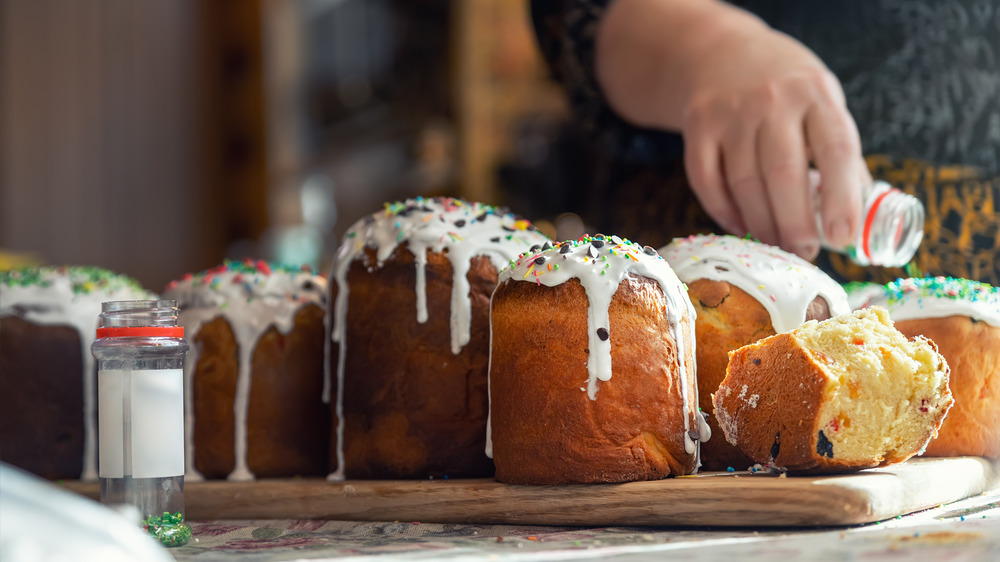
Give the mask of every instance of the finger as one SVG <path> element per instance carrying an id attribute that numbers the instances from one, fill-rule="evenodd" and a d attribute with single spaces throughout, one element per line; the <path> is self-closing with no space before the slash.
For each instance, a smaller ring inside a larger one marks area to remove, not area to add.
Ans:
<path id="1" fill-rule="evenodd" d="M 741 218 L 738 210 L 726 186 L 721 166 L 721 156 L 718 142 L 703 130 L 695 129 L 685 135 L 685 169 L 692 189 L 706 213 L 722 228 L 728 232 L 742 236 L 748 231 Z"/>
<path id="2" fill-rule="evenodd" d="M 861 185 L 858 179 L 863 177 L 864 164 L 861 155 L 860 141 L 856 125 L 846 108 L 841 106 L 813 106 L 806 112 L 806 139 L 822 179 L 821 202 L 820 208 L 825 238 L 834 246 L 846 246 L 851 244 L 857 231 L 861 204 Z"/>
<path id="3" fill-rule="evenodd" d="M 811 192 L 808 181 L 808 165 L 801 119 L 765 122 L 760 129 L 758 147 L 758 157 L 781 246 L 808 260 L 814 259 L 818 253 L 819 241 Z"/>
<path id="4" fill-rule="evenodd" d="M 860 171 L 859 178 L 860 185 L 865 186 L 870 185 L 874 181 L 869 168 L 867 161 L 863 161 L 860 167 Z"/>
<path id="5" fill-rule="evenodd" d="M 756 152 L 756 143 L 757 127 L 744 125 L 730 130 L 723 142 L 723 166 L 729 191 L 740 213 L 741 218 L 751 234 L 764 243 L 777 245 L 779 241 L 770 203 L 758 163 Z"/>

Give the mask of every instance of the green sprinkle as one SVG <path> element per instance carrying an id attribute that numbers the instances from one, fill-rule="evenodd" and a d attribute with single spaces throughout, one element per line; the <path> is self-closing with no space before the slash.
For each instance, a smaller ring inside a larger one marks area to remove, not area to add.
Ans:
<path id="1" fill-rule="evenodd" d="M 898 279 L 885 285 L 885 297 L 889 305 L 893 305 L 906 298 L 922 298 L 927 297 L 978 302 L 985 304 L 1000 305 L 1000 290 L 987 284 L 966 279 L 946 277 L 934 277 L 932 278 L 916 278 Z"/>
<path id="2" fill-rule="evenodd" d="M 188 543 L 192 534 L 189 524 L 185 523 L 183 514 L 179 512 L 172 514 L 168 512 L 164 512 L 162 516 L 149 515 L 143 522 L 146 531 L 162 544 L 168 547 L 182 546 Z"/>
<path id="3" fill-rule="evenodd" d="M 91 266 L 27 266 L 6 270 L 0 270 L 0 285 L 15 287 L 29 287 L 34 286 L 45 288 L 51 286 L 53 276 L 66 276 L 69 280 L 73 294 L 89 294 L 95 291 L 116 292 L 125 290 L 140 293 L 145 292 L 138 282 L 127 276 L 115 273 L 103 268 Z"/>

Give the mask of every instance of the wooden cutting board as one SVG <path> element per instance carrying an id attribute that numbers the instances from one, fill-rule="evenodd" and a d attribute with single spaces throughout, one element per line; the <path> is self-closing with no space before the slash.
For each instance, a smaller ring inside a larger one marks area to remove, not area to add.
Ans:
<path id="1" fill-rule="evenodd" d="M 189 482 L 184 486 L 188 520 L 243 519 L 319 519 L 456 523 L 604 526 L 619 525 L 762 527 L 799 526 L 840 526 L 875 522 L 976 495 L 1000 485 L 1000 461 L 965 457 L 940 459 L 916 459 L 902 464 L 848 475 L 803 477 L 742 473 L 706 473 L 657 481 L 614 484 L 555 486 L 518 486 L 502 484 L 490 479 L 327 482 L 320 479 L 264 480 L 242 483 L 219 481 Z M 65 487 L 96 499 L 100 495 L 97 483 L 66 482 Z"/>

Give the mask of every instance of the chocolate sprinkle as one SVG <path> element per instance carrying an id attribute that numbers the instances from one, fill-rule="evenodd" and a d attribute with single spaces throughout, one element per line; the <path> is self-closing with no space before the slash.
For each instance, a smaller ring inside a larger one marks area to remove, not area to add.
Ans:
<path id="1" fill-rule="evenodd" d="M 561 254 L 565 254 L 569 253 L 572 249 L 572 247 L 570 243 L 566 242 L 560 246 L 560 250 L 559 253 Z"/>
<path id="2" fill-rule="evenodd" d="M 500 237 L 493 237 L 489 240 L 494 243 L 499 243 L 500 241 Z"/>
<path id="3" fill-rule="evenodd" d="M 487 217 L 488 217 L 489 213 L 485 212 L 476 217 L 475 220 L 479 222 L 484 222 Z"/>
<path id="4" fill-rule="evenodd" d="M 511 232 L 515 232 L 515 229 L 509 227 L 503 224 L 501 228 L 505 231 Z"/>
<path id="5" fill-rule="evenodd" d="M 602 327 L 601 327 L 597 329 L 597 334 L 599 338 L 603 341 L 607 341 L 609 338 L 609 333 L 607 329 Z"/>
<path id="6" fill-rule="evenodd" d="M 540 250 L 541 248 L 541 246 L 536 244 L 536 245 L 531 246 L 528 252 L 529 253 L 534 253 Z"/>
<path id="7" fill-rule="evenodd" d="M 755 358 L 754 360 L 753 358 L 753 363 L 755 366 L 759 366 L 761 364 L 761 360 L 759 358 Z"/>
<path id="8" fill-rule="evenodd" d="M 653 256 L 657 254 L 657 253 L 655 249 L 648 245 L 645 245 L 643 249 L 643 250 L 645 254 Z"/>
<path id="9" fill-rule="evenodd" d="M 551 249 L 553 247 L 550 242 L 545 242 L 542 246 L 541 251 L 547 251 Z"/>
<path id="10" fill-rule="evenodd" d="M 534 263 L 537 265 L 543 265 L 546 261 L 547 260 L 543 257 L 539 256 L 540 257 L 535 258 Z"/>
<path id="11" fill-rule="evenodd" d="M 817 452 L 820 456 L 825 456 L 832 459 L 834 457 L 833 452 L 833 445 L 824 434 L 822 430 L 819 430 L 816 448 Z"/>
<path id="12" fill-rule="evenodd" d="M 597 239 L 596 239 L 592 241 L 592 246 L 598 249 L 603 248 L 604 244 L 603 240 Z"/>
<path id="13" fill-rule="evenodd" d="M 456 225 L 455 226 L 460 228 L 465 226 L 466 222 L 465 220 L 461 219 L 453 223 Z"/>

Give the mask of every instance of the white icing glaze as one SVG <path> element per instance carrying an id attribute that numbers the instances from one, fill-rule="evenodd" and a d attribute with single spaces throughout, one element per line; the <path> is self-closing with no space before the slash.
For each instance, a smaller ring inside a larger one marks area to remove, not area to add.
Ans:
<path id="1" fill-rule="evenodd" d="M 588 303 L 588 383 L 585 390 L 591 400 L 596 400 L 600 381 L 609 381 L 613 375 L 609 307 L 613 296 L 622 282 L 634 283 L 636 279 L 629 274 L 645 277 L 658 283 L 667 302 L 667 314 L 676 348 L 677 372 L 683 379 L 687 372 L 685 362 L 685 342 L 695 342 L 694 324 L 695 312 L 684 286 L 669 265 L 650 247 L 643 247 L 615 236 L 607 237 L 584 237 L 577 241 L 564 242 L 553 248 L 523 255 L 500 272 L 498 286 L 508 282 L 531 282 L 551 287 L 562 284 L 571 279 L 577 279 L 586 292 Z M 685 452 L 698 455 L 699 448 L 692 436 L 691 419 L 696 418 L 698 442 L 707 440 L 711 433 L 702 416 L 691 410 L 688 384 L 682 383 Z M 487 455 L 492 458 L 492 443 L 491 426 L 487 423 Z M 688 334 L 681 334 L 681 320 L 686 316 L 688 320 Z M 695 366 L 691 365 L 691 373 L 695 373 Z"/>
<path id="2" fill-rule="evenodd" d="M 962 279 L 942 277 L 900 279 L 884 286 L 876 286 L 880 290 L 870 292 L 862 306 L 878 305 L 887 309 L 893 321 L 897 321 L 924 318 L 942 318 L 950 316 L 967 316 L 995 327 L 1000 326 L 1000 289 L 983 283 Z"/>
<path id="3" fill-rule="evenodd" d="M 90 349 L 95 338 L 103 301 L 156 299 L 156 295 L 141 288 L 134 280 L 100 268 L 75 267 L 33 267 L 3 272 L 3 281 L 0 285 L 0 316 L 19 316 L 30 322 L 41 325 L 65 325 L 74 328 L 80 336 L 83 362 L 84 450 L 82 480 L 97 480 L 97 468 L 96 427 L 97 423 L 95 399 L 96 392 L 95 361 Z"/>
<path id="4" fill-rule="evenodd" d="M 349 228 L 338 250 L 330 277 L 337 284 L 338 294 L 330 313 L 332 317 L 332 340 L 340 343 L 336 376 L 337 396 L 335 411 L 338 420 L 337 439 L 338 469 L 327 478 L 340 481 L 344 478 L 343 431 L 343 384 L 346 353 L 346 323 L 349 289 L 346 276 L 354 260 L 363 259 L 365 248 L 375 249 L 377 263 L 373 267 L 381 267 L 399 245 L 404 244 L 414 256 L 416 269 L 416 320 L 424 324 L 428 318 L 425 271 L 428 251 L 445 254 L 450 262 L 453 272 L 450 307 L 451 351 L 457 355 L 470 340 L 471 305 L 470 287 L 467 277 L 472 258 L 476 256 L 487 256 L 498 271 L 510 260 L 534 245 L 541 245 L 551 242 L 527 222 L 492 206 L 449 198 L 418 198 L 385 205 L 385 209 L 363 218 Z M 329 402 L 332 383 L 327 360 L 327 374 L 324 386 L 324 401 Z"/>
<path id="5" fill-rule="evenodd" d="M 779 333 L 791 330 L 805 322 L 808 306 L 818 295 L 828 303 L 831 316 L 849 313 L 850 309 L 844 289 L 819 268 L 795 255 L 772 246 L 733 236 L 696 235 L 685 238 L 677 238 L 659 251 L 675 271 L 680 279 L 686 283 L 701 279 L 727 282 L 741 289 L 759 301 L 769 314 L 773 328 Z"/>
<path id="6" fill-rule="evenodd" d="M 195 344 L 195 338 L 203 325 L 221 316 L 229 323 L 239 348 L 239 362 L 234 409 L 234 437 L 235 466 L 228 479 L 234 481 L 252 480 L 254 476 L 247 465 L 247 417 L 251 384 L 252 355 L 259 337 L 273 325 L 283 335 L 291 332 L 296 314 L 303 305 L 312 304 L 323 306 L 327 284 L 325 279 L 303 270 L 273 266 L 260 261 L 233 262 L 172 282 L 164 292 L 163 298 L 176 300 L 180 309 L 179 323 L 185 328 L 188 341 Z M 193 375 L 197 365 L 200 346 L 192 345 L 185 362 L 185 400 L 188 405 L 185 415 L 185 441 L 186 477 L 195 480 L 202 478 L 194 466 L 193 430 L 195 421 L 193 407 Z"/>

